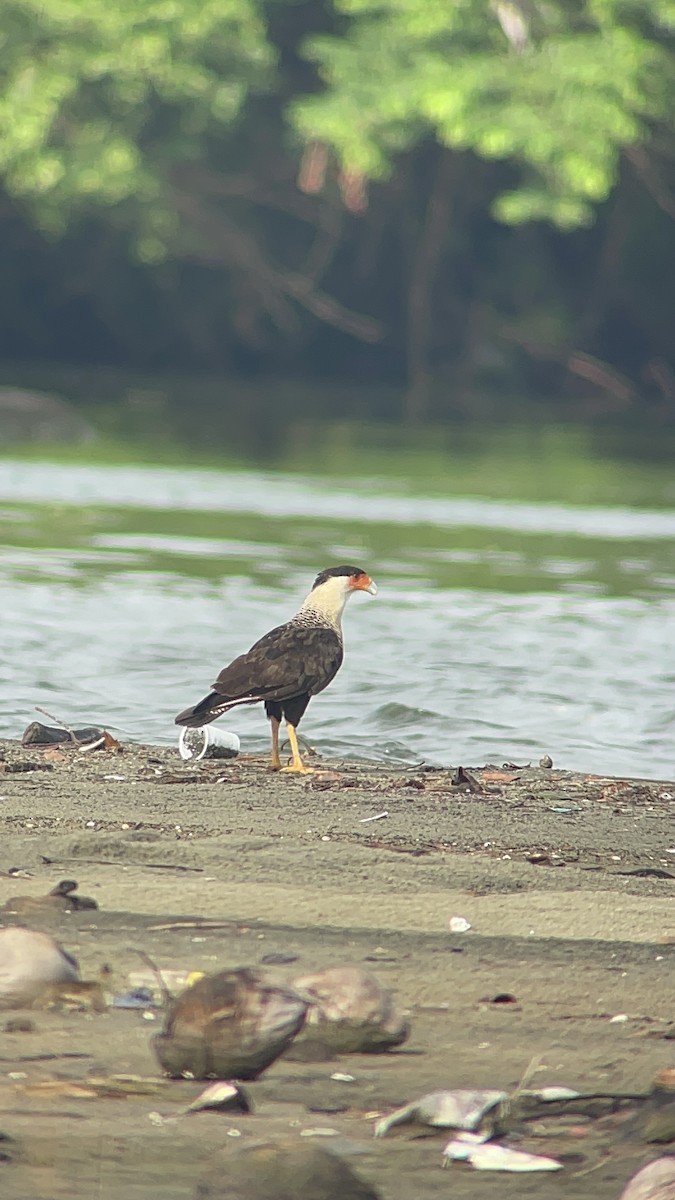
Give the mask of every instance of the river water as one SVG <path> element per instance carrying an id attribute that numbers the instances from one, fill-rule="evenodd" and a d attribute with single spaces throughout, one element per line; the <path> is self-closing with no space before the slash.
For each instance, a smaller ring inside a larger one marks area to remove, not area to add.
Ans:
<path id="1" fill-rule="evenodd" d="M 0 629 L 0 736 L 19 737 L 40 705 L 72 725 L 101 724 L 129 739 L 166 744 L 175 741 L 174 713 L 203 696 L 222 666 L 269 628 L 291 615 L 319 569 L 345 561 L 366 567 L 380 586 L 378 597 L 355 596 L 345 612 L 346 664 L 330 688 L 311 703 L 300 732 L 323 754 L 438 764 L 526 763 L 549 753 L 558 767 L 669 779 L 675 772 L 675 511 L 506 502 L 407 493 L 392 480 L 339 481 L 261 472 L 220 472 L 173 468 L 82 466 L 0 461 L 0 571 L 2 579 L 2 623 Z M 263 711 L 245 708 L 219 722 L 240 734 L 244 751 L 259 751 L 269 744 Z"/>

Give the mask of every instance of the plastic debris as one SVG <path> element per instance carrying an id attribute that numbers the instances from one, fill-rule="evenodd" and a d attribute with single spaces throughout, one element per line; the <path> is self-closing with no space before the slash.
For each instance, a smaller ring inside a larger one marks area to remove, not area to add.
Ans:
<path id="1" fill-rule="evenodd" d="M 205 1088 L 194 1101 L 183 1110 L 184 1115 L 206 1110 L 215 1111 L 228 1111 L 251 1112 L 251 1107 L 248 1098 L 243 1090 L 236 1083 L 221 1081 L 217 1081 Z"/>
<path id="2" fill-rule="evenodd" d="M 485 1116 L 497 1106 L 508 1099 L 508 1095 L 505 1091 L 489 1090 L 458 1090 L 436 1091 L 423 1096 L 420 1100 L 398 1109 L 379 1121 L 375 1129 L 375 1137 L 383 1137 L 396 1125 L 415 1122 L 438 1128 L 454 1128 L 467 1131 L 475 1131 Z"/>
<path id="3" fill-rule="evenodd" d="M 533 1097 L 544 1102 L 552 1102 L 578 1098 L 582 1095 L 578 1091 L 562 1086 L 553 1085 L 532 1091 L 526 1091 L 521 1094 Z"/>
<path id="4" fill-rule="evenodd" d="M 195 970 L 159 968 L 157 973 L 148 968 L 130 971 L 127 976 L 127 982 L 133 992 L 147 991 L 156 1002 L 160 1003 L 164 1000 L 163 987 L 175 997 L 204 977 L 204 972 Z"/>
<path id="5" fill-rule="evenodd" d="M 551 1158 L 513 1149 L 505 1145 L 484 1141 L 467 1140 L 466 1136 L 449 1141 L 443 1152 L 444 1163 L 455 1161 L 467 1161 L 474 1169 L 510 1172 L 554 1171 L 561 1169 L 562 1164 L 556 1160 Z"/>
<path id="6" fill-rule="evenodd" d="M 112 998 L 111 1007 L 115 1008 L 136 1010 L 141 1009 L 145 1009 L 155 1006 L 155 1001 L 152 992 L 147 987 L 138 987 L 120 995 L 116 995 Z"/>
<path id="7" fill-rule="evenodd" d="M 182 727 L 180 732 L 178 747 L 181 758 L 185 761 L 193 760 L 198 761 L 207 758 L 234 758 L 240 753 L 240 740 L 237 734 L 227 730 L 216 728 L 210 725 L 197 728 Z"/>
<path id="8" fill-rule="evenodd" d="M 461 916 L 453 916 L 449 918 L 448 925 L 449 930 L 454 933 L 464 933 L 471 929 L 471 924 L 467 919 Z"/>

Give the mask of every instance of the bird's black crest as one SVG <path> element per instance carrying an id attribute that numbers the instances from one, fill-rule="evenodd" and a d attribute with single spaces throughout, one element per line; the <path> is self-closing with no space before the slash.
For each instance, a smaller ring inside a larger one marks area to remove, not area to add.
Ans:
<path id="1" fill-rule="evenodd" d="M 336 567 L 329 568 L 319 573 L 316 578 L 313 585 L 313 589 L 322 584 L 332 577 L 353 577 L 365 574 L 364 569 L 349 565 L 344 565 Z"/>

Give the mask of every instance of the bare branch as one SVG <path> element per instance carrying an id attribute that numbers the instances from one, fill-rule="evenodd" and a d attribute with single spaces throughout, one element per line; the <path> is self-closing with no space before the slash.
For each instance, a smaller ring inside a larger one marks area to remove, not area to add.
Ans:
<path id="1" fill-rule="evenodd" d="M 668 216 L 675 220 L 675 199 L 661 178 L 647 151 L 642 146 L 632 146 L 625 148 L 624 153 L 638 177 L 657 204 Z"/>
<path id="2" fill-rule="evenodd" d="M 365 342 L 375 342 L 383 336 L 383 328 L 379 322 L 350 310 L 322 291 L 317 290 L 311 277 L 274 266 L 267 261 L 254 237 L 235 223 L 221 208 L 213 209 L 192 195 L 174 191 L 174 201 L 178 212 L 197 229 L 208 244 L 209 249 L 194 248 L 178 250 L 180 257 L 213 266 L 220 265 L 239 270 L 246 278 L 247 283 L 258 295 L 265 309 L 280 327 L 288 329 L 295 321 L 293 311 L 288 302 L 289 297 L 319 319 Z"/>

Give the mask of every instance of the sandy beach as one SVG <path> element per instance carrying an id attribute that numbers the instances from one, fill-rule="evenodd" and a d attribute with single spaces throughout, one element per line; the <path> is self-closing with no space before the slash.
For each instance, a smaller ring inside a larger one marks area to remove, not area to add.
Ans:
<path id="1" fill-rule="evenodd" d="M 565 1168 L 555 1175 L 512 1176 L 477 1173 L 462 1164 L 440 1171 L 445 1132 L 405 1128 L 385 1139 L 373 1140 L 374 1116 L 443 1086 L 514 1088 L 533 1061 L 532 1085 L 562 1084 L 585 1092 L 637 1092 L 647 1089 L 657 1070 L 674 1065 L 673 975 L 675 856 L 675 782 L 580 776 L 562 770 L 497 764 L 456 771 L 316 761 L 316 774 L 300 778 L 270 774 L 262 760 L 248 757 L 184 765 L 174 749 L 132 746 L 83 754 L 75 747 L 26 747 L 0 742 L 0 904 L 17 895 L 39 896 L 67 877 L 98 902 L 98 911 L 41 913 L 30 924 L 54 933 L 79 960 L 84 978 L 91 979 L 108 963 L 116 993 L 126 990 L 128 973 L 142 967 L 134 948 L 144 949 L 163 967 L 207 971 L 293 958 L 269 969 L 282 978 L 335 962 L 356 962 L 372 969 L 409 1013 L 413 1032 L 406 1046 L 385 1056 L 347 1056 L 326 1064 L 279 1060 L 248 1090 L 255 1108 L 253 1115 L 203 1113 L 169 1122 L 204 1086 L 194 1081 L 163 1081 L 150 1043 L 159 1025 L 135 1011 L 31 1012 L 32 1032 L 6 1032 L 8 1013 L 0 1017 L 0 1126 L 9 1161 L 0 1164 L 0 1193 L 12 1200 L 188 1200 L 212 1150 L 272 1136 L 330 1128 L 324 1139 L 390 1200 L 420 1200 L 450 1194 L 463 1200 L 486 1197 L 617 1198 L 627 1177 L 659 1150 L 626 1136 L 618 1117 L 541 1131 L 522 1145 L 559 1157 Z M 46 1094 L 33 1086 L 50 1081 L 78 1082 L 123 1073 L 151 1081 L 127 1095 Z M 449 918 L 461 915 L 472 927 L 465 933 L 449 932 Z M 351 1082 L 330 1079 L 336 1071 L 355 1077 Z"/>

